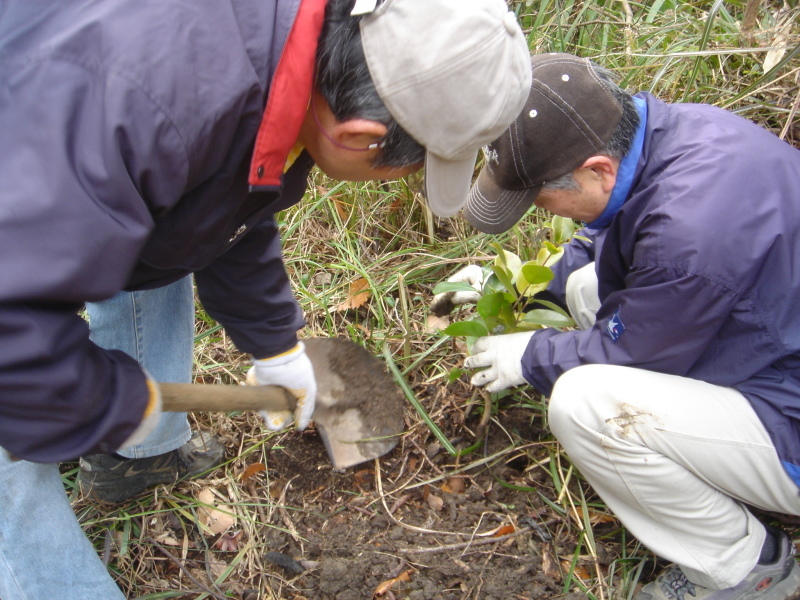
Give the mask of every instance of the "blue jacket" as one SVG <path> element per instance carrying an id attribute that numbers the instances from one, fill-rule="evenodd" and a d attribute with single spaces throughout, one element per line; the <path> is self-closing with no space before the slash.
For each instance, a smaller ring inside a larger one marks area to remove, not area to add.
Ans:
<path id="1" fill-rule="evenodd" d="M 750 402 L 768 430 L 789 474 L 800 484 L 800 178 L 800 152 L 757 125 L 728 112 L 707 105 L 667 104 L 643 93 L 648 111 L 643 148 L 627 200 L 607 227 L 591 233 L 593 245 L 575 241 L 566 248 L 565 259 L 557 264 L 553 290 L 561 289 L 569 272 L 595 260 L 601 305 L 594 328 L 584 331 L 543 330 L 534 335 L 523 357 L 523 374 L 538 390 L 549 395 L 556 380 L 565 371 L 583 364 L 615 364 L 678 375 L 738 389 Z"/>
<path id="2" fill-rule="evenodd" d="M 123 353 L 100 349 L 89 340 L 87 324 L 77 315 L 84 302 L 107 299 L 119 291 L 160 287 L 193 272 L 205 310 L 222 323 L 240 350 L 263 357 L 291 348 L 304 321 L 283 267 L 274 213 L 302 199 L 312 162 L 305 153 L 284 176 L 283 163 L 296 138 L 310 96 L 315 50 L 326 0 L 232 0 L 209 2 L 79 0 L 6 0 L 0 10 L 0 339 L 0 446 L 25 459 L 50 462 L 117 448 L 139 424 L 148 398 L 145 377 L 138 364 Z"/>

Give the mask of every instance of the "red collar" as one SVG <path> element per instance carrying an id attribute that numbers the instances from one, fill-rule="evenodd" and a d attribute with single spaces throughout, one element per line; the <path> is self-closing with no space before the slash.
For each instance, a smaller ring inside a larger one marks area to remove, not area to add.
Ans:
<path id="1" fill-rule="evenodd" d="M 312 91 L 316 50 L 323 22 L 326 0 L 301 0 L 297 15 L 281 55 L 271 86 L 264 114 L 258 131 L 249 174 L 250 187 L 280 186 L 286 159 L 296 141 L 307 110 Z"/>

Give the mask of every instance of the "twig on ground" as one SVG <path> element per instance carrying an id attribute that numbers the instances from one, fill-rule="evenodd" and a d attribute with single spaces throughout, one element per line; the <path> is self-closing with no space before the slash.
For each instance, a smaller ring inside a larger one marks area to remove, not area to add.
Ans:
<path id="1" fill-rule="evenodd" d="M 532 531 L 531 527 L 524 527 L 514 532 L 496 537 L 488 538 L 484 538 L 440 546 L 432 547 L 399 549 L 398 552 L 403 553 L 434 553 L 458 549 L 504 541 L 518 536 L 524 533 Z"/>

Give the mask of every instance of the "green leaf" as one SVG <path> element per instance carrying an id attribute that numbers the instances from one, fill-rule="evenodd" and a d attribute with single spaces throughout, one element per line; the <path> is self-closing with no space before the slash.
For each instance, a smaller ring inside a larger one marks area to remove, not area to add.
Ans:
<path id="1" fill-rule="evenodd" d="M 498 244 L 495 243 L 491 244 L 497 251 L 497 255 L 495 258 L 495 266 L 505 269 L 511 272 L 512 276 L 518 271 L 522 264 L 521 258 L 515 254 L 505 250 Z"/>
<path id="2" fill-rule="evenodd" d="M 461 368 L 455 367 L 448 372 L 448 383 L 452 383 L 461 377 L 464 372 Z"/>
<path id="3" fill-rule="evenodd" d="M 550 268 L 538 265 L 533 262 L 529 262 L 522 266 L 517 282 L 517 286 L 523 296 L 528 297 L 532 296 L 542 291 L 547 288 L 547 284 L 552 280 L 554 276 Z"/>
<path id="4" fill-rule="evenodd" d="M 522 266 L 521 271 L 527 284 L 531 285 L 549 282 L 555 277 L 551 269 L 547 267 L 538 265 L 532 262 L 529 262 Z"/>
<path id="5" fill-rule="evenodd" d="M 501 267 L 493 266 L 492 269 L 494 273 L 506 289 L 506 291 L 512 295 L 514 299 L 518 298 L 518 294 L 516 289 L 513 283 L 510 273 Z"/>
<path id="6" fill-rule="evenodd" d="M 443 330 L 445 334 L 454 337 L 468 336 L 483 337 L 489 333 L 486 327 L 481 323 L 477 321 L 463 321 L 459 322 L 453 323 Z"/>
<path id="7" fill-rule="evenodd" d="M 498 317 L 500 314 L 503 307 L 510 304 L 506 299 L 505 294 L 501 292 L 483 295 L 476 305 L 476 311 L 486 320 L 491 317 Z"/>
<path id="8" fill-rule="evenodd" d="M 535 309 L 526 313 L 520 323 L 525 323 L 557 328 L 561 328 L 568 327 L 574 324 L 570 318 L 551 310 L 545 309 Z"/>
<path id="9" fill-rule="evenodd" d="M 555 215 L 552 219 L 551 225 L 553 232 L 553 241 L 558 245 L 565 243 L 572 237 L 576 229 L 575 222 L 571 219 Z"/>
<path id="10" fill-rule="evenodd" d="M 536 298 L 531 301 L 534 303 L 542 305 L 551 310 L 563 316 L 564 318 L 572 320 L 569 314 L 563 308 L 552 302 Z M 571 327 L 574 326 L 574 322 L 569 326 Z"/>

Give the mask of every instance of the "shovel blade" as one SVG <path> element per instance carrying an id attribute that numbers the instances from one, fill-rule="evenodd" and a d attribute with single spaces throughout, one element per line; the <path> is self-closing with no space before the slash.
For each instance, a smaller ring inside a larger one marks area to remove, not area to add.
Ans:
<path id="1" fill-rule="evenodd" d="M 381 361 L 356 343 L 343 338 L 313 338 L 304 340 L 306 351 L 313 365 L 317 382 L 317 397 L 313 417 L 334 468 L 340 470 L 383 456 L 395 447 L 404 428 L 403 409 L 404 399 L 399 389 Z"/>

